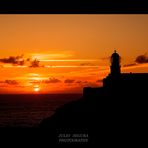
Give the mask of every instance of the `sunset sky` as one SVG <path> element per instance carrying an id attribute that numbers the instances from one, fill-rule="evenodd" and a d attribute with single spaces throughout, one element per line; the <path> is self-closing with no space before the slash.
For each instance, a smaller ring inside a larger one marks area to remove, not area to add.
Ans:
<path id="1" fill-rule="evenodd" d="M 53 93 L 82 93 L 83 86 L 88 86 L 97 87 L 102 86 L 102 79 L 108 75 L 110 63 L 109 62 L 109 58 L 116 48 L 121 57 L 122 72 L 139 72 L 141 73 L 148 72 L 148 15 L 124 15 L 118 14 L 114 15 L 110 14 L 106 15 L 99 14 L 95 15 L 73 15 L 75 14 L 63 15 L 46 14 L 38 15 L 0 15 L 0 94 L 9 93 Z"/>

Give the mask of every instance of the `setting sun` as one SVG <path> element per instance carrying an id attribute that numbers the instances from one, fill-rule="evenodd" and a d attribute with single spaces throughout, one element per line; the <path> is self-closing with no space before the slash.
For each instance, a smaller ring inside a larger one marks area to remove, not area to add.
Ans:
<path id="1" fill-rule="evenodd" d="M 34 91 L 37 92 L 41 91 L 40 90 L 40 89 L 39 85 L 35 85 L 34 87 Z"/>

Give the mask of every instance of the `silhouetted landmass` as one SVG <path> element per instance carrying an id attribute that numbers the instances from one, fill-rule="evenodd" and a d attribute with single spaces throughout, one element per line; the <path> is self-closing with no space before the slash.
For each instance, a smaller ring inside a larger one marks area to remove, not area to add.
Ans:
<path id="1" fill-rule="evenodd" d="M 44 119 L 40 124 L 39 127 L 48 131 L 48 135 L 52 135 L 53 140 L 58 141 L 58 134 L 79 133 L 81 134 L 84 133 L 89 135 L 89 142 L 91 143 L 96 142 L 94 143 L 100 142 L 102 138 L 107 142 L 111 139 L 112 142 L 116 143 L 121 141 L 124 143 L 128 141 L 132 142 L 131 141 L 131 137 L 136 139 L 139 138 L 145 134 L 148 124 L 147 119 L 148 115 L 147 110 L 147 91 L 148 77 L 148 73 L 142 74 L 135 74 L 131 73 L 123 74 L 120 71 L 120 57 L 115 51 L 111 57 L 111 71 L 109 75 L 103 80 L 103 87 L 99 88 L 94 88 L 88 87 L 84 88 L 83 93 L 83 97 L 80 99 L 64 105 L 56 110 L 55 114 L 49 118 Z"/>

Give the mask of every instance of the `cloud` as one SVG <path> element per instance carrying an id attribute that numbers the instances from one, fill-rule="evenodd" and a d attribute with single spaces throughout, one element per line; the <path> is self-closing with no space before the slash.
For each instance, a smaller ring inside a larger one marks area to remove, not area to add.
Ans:
<path id="1" fill-rule="evenodd" d="M 83 82 L 79 80 L 75 82 L 79 84 Z"/>
<path id="2" fill-rule="evenodd" d="M 67 79 L 63 82 L 66 83 L 70 83 L 68 84 L 74 83 L 75 80 L 73 79 Z"/>
<path id="3" fill-rule="evenodd" d="M 87 62 L 85 63 L 81 63 L 80 66 L 94 66 L 94 64 Z"/>
<path id="4" fill-rule="evenodd" d="M 4 63 L 13 64 L 20 65 L 24 65 L 25 61 L 23 58 L 23 55 L 19 56 L 11 56 L 7 58 L 4 58 L 0 59 L 0 62 Z"/>
<path id="5" fill-rule="evenodd" d="M 109 60 L 111 58 L 109 57 L 103 57 L 105 58 L 101 58 L 101 60 Z"/>
<path id="6" fill-rule="evenodd" d="M 96 82 L 92 81 L 88 81 L 87 83 L 83 83 L 83 87 L 98 87 L 98 84 Z"/>
<path id="7" fill-rule="evenodd" d="M 80 84 L 86 84 L 90 82 L 86 81 L 77 80 L 76 82 L 75 80 L 75 83 Z"/>
<path id="8" fill-rule="evenodd" d="M 37 68 L 40 67 L 45 67 L 45 65 L 40 65 L 40 60 L 36 58 L 37 59 L 32 60 L 32 62 L 29 58 L 25 61 L 29 61 L 30 62 L 30 66 L 29 67 Z"/>
<path id="9" fill-rule="evenodd" d="M 19 82 L 15 80 L 11 80 L 7 79 L 8 80 L 0 81 L 0 83 L 5 84 L 14 85 L 18 85 L 19 83 Z"/>
<path id="10" fill-rule="evenodd" d="M 82 86 L 88 83 L 89 82 L 85 81 L 77 80 L 75 83 L 81 86 Z"/>
<path id="11" fill-rule="evenodd" d="M 124 67 L 129 67 L 137 65 L 136 63 L 130 63 L 132 64 L 126 64 L 122 66 Z"/>
<path id="12" fill-rule="evenodd" d="M 44 80 L 41 82 L 46 83 L 60 83 L 61 81 L 61 80 L 54 78 L 49 78 L 49 80 Z"/>
<path id="13" fill-rule="evenodd" d="M 36 59 L 32 61 L 30 61 L 30 64 L 32 64 L 28 67 L 34 67 L 32 68 L 40 67 L 39 62 L 41 62 L 37 59 Z"/>
<path id="14" fill-rule="evenodd" d="M 0 88 L 8 88 L 9 90 L 9 87 L 14 88 L 14 87 L 17 88 L 15 87 L 19 88 L 17 87 L 22 88 L 27 87 L 25 86 L 16 80 L 12 80 L 8 79 L 6 80 L 0 81 Z"/>
<path id="15" fill-rule="evenodd" d="M 96 80 L 97 84 L 98 83 L 102 82 L 102 80 Z"/>
<path id="16" fill-rule="evenodd" d="M 135 62 L 139 64 L 146 63 L 148 63 L 148 57 L 145 53 L 144 55 L 140 55 L 136 57 Z"/>
<path id="17" fill-rule="evenodd" d="M 17 85 L 19 83 L 15 80 L 5 80 L 5 83 L 12 85 Z"/>
<path id="18" fill-rule="evenodd" d="M 124 67 L 131 67 L 138 66 L 138 64 L 141 64 L 148 63 L 148 56 L 145 54 L 137 56 L 134 62 L 136 63 L 126 64 L 122 66 Z"/>
<path id="19" fill-rule="evenodd" d="M 22 56 L 10 56 L 7 58 L 1 58 L 0 61 L 1 63 L 10 64 L 14 65 L 15 67 L 15 65 L 19 66 L 17 65 L 21 66 L 25 65 L 28 61 L 30 64 L 29 68 L 30 67 L 34 67 L 32 68 L 40 67 L 44 67 L 44 65 L 40 66 L 40 62 L 37 58 L 35 59 L 26 58 L 26 59 L 22 57 L 25 55 L 20 55 Z"/>

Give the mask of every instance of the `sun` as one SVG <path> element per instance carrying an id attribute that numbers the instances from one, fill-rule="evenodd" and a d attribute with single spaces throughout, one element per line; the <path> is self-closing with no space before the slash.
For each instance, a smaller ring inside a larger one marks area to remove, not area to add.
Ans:
<path id="1" fill-rule="evenodd" d="M 39 85 L 35 85 L 34 88 L 34 92 L 39 92 L 40 90 L 40 89 Z"/>

